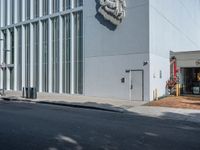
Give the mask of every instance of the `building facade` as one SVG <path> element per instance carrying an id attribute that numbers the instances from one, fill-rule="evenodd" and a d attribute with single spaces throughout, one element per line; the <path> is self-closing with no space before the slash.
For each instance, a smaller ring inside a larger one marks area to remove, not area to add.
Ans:
<path id="1" fill-rule="evenodd" d="M 1 72 L 1 88 L 4 88 L 8 90 L 22 90 L 22 87 L 32 86 L 37 88 L 38 91 L 43 92 L 69 93 L 74 94 L 83 94 L 83 1 L 81 0 L 25 0 L 1 0 L 1 56 L 1 64 L 6 64 L 6 70 Z"/>
<path id="2" fill-rule="evenodd" d="M 80 94 L 90 96 L 136 100 L 150 100 L 154 99 L 155 95 L 162 96 L 166 94 L 166 82 L 170 76 L 170 51 L 186 51 L 200 49 L 200 31 L 199 27 L 200 23 L 200 0 L 194 0 L 118 0 L 114 1 L 96 0 L 0 0 L 0 35 L 1 39 L 0 43 L 1 59 L 0 84 L 1 88 L 5 87 L 8 90 L 15 90 L 19 91 L 26 86 L 34 86 L 40 92 L 75 94 Z M 113 5 L 114 10 L 106 9 L 107 5 L 110 9 Z M 114 2 L 114 5 L 108 2 Z"/>

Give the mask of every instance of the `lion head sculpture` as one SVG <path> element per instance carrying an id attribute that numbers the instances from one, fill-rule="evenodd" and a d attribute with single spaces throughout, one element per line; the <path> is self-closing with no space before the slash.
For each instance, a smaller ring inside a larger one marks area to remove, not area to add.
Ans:
<path id="1" fill-rule="evenodd" d="M 122 21 L 122 20 L 125 16 L 126 2 L 125 0 L 99 0 L 100 6 L 98 10 L 101 15 L 103 15 L 103 17 L 107 20 L 108 20 L 115 25 L 119 25 Z"/>

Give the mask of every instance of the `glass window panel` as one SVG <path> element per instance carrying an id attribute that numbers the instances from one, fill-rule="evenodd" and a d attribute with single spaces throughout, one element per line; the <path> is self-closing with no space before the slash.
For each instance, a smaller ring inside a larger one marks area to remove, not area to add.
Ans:
<path id="1" fill-rule="evenodd" d="M 3 40 L 4 38 L 3 45 L 3 61 L 6 65 L 7 61 L 7 55 L 5 50 L 7 50 L 7 31 L 5 30 L 2 31 L 3 35 Z M 3 88 L 6 89 L 7 89 L 7 81 L 6 83 L 7 79 L 7 72 L 5 71 L 3 71 Z"/>
<path id="2" fill-rule="evenodd" d="M 83 0 L 74 0 L 74 3 L 75 7 L 78 7 L 83 5 Z"/>
<path id="3" fill-rule="evenodd" d="M 70 15 L 67 15 L 63 16 L 63 61 L 62 59 L 63 63 L 63 91 L 65 93 L 70 93 L 70 40 L 71 42 L 70 35 Z"/>
<path id="4" fill-rule="evenodd" d="M 14 22 L 14 12 L 15 14 L 14 9 L 15 11 L 14 5 L 14 1 L 16 0 L 11 0 L 10 3 L 10 14 L 11 16 L 10 17 L 11 21 L 10 21 L 12 25 Z"/>
<path id="5" fill-rule="evenodd" d="M 59 0 L 52 0 L 52 12 L 54 13 L 59 12 Z"/>
<path id="6" fill-rule="evenodd" d="M 46 20 L 42 22 L 42 88 L 43 92 L 48 92 L 48 85 L 49 87 L 48 80 L 49 80 L 48 75 L 49 71 L 48 69 L 49 61 L 49 57 L 48 59 L 49 55 L 48 42 L 49 33 L 48 35 L 48 20 Z"/>
<path id="7" fill-rule="evenodd" d="M 49 0 L 43 0 L 43 15 L 48 15 L 49 13 Z"/>
<path id="8" fill-rule="evenodd" d="M 33 15 L 34 13 L 34 18 L 40 17 L 39 16 L 39 0 L 34 0 L 33 3 L 34 7 L 33 12 L 34 10 Z"/>
<path id="9" fill-rule="evenodd" d="M 13 28 L 9 30 L 10 34 L 10 64 L 14 64 L 14 29 Z M 10 89 L 13 90 L 14 88 L 14 68 L 9 68 L 10 74 Z"/>
<path id="10" fill-rule="evenodd" d="M 74 40 L 75 46 L 75 78 L 75 93 L 78 94 L 82 94 L 83 92 L 83 21 L 82 12 L 78 12 L 74 14 L 74 18 L 75 34 Z"/>
<path id="11" fill-rule="evenodd" d="M 70 0 L 63 0 L 63 11 L 70 9 Z"/>
<path id="12" fill-rule="evenodd" d="M 25 25 L 25 86 L 28 87 L 30 86 L 30 25 Z"/>
<path id="13" fill-rule="evenodd" d="M 37 91 L 39 88 L 39 26 L 38 21 L 37 23 L 33 23 L 33 57 L 32 55 L 33 59 L 33 68 L 34 72 L 32 73 L 34 73 L 33 78 L 33 86 L 36 87 Z"/>
<path id="14" fill-rule="evenodd" d="M 17 40 L 18 38 L 17 43 L 18 58 L 17 65 L 18 68 L 17 69 L 17 90 L 22 90 L 22 54 L 21 56 L 22 52 L 22 29 L 21 27 L 17 27 Z"/>
<path id="15" fill-rule="evenodd" d="M 53 71 L 52 78 L 52 89 L 53 87 L 52 91 L 55 92 L 59 92 L 59 18 L 57 17 L 52 19 L 52 64 L 53 62 L 52 67 L 52 73 Z"/>
<path id="16" fill-rule="evenodd" d="M 25 16 L 26 20 L 29 20 L 30 18 L 30 0 L 25 0 Z"/>
<path id="17" fill-rule="evenodd" d="M 14 29 L 13 28 L 9 30 L 10 32 L 10 39 L 11 37 L 10 42 L 10 48 L 11 46 L 10 53 L 10 63 L 13 64 L 14 64 Z"/>
<path id="18" fill-rule="evenodd" d="M 4 24 L 6 27 L 7 23 L 7 17 L 8 19 L 7 14 L 7 8 L 8 4 L 7 0 L 3 1 L 5 2 L 4 5 L 5 3 L 4 10 Z"/>
<path id="19" fill-rule="evenodd" d="M 18 18 L 18 22 L 21 22 L 22 20 L 22 0 L 18 0 L 18 13 L 17 14 Z"/>

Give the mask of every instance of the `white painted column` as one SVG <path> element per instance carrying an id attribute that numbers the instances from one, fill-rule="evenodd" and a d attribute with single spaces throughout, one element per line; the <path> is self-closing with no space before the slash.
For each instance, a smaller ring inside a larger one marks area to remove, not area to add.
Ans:
<path id="1" fill-rule="evenodd" d="M 14 90 L 17 90 L 17 85 L 18 87 L 17 83 L 18 84 L 17 80 L 18 82 L 18 75 L 17 77 L 18 73 L 17 75 L 18 67 L 18 55 L 22 55 L 18 53 L 18 38 L 17 40 L 18 36 L 17 30 L 18 29 L 14 28 Z"/>
<path id="2" fill-rule="evenodd" d="M 22 0 L 22 21 L 25 21 L 25 1 L 27 0 Z"/>
<path id="3" fill-rule="evenodd" d="M 33 29 L 33 24 L 30 23 L 30 85 L 31 87 L 35 86 L 34 79 L 34 72 L 37 70 L 34 70 L 34 64 L 35 66 L 34 61 L 34 48 L 33 50 L 34 46 L 34 42 L 33 44 L 34 40 L 33 33 L 34 32 Z"/>
<path id="4" fill-rule="evenodd" d="M 44 0 L 39 0 L 39 17 L 42 17 L 43 16 L 42 12 L 43 14 L 43 5 L 42 1 Z"/>
<path id="5" fill-rule="evenodd" d="M 18 0 L 14 0 L 14 12 L 15 10 L 14 15 L 14 23 L 17 23 L 18 15 L 18 10 L 17 12 L 18 8 Z"/>
<path id="6" fill-rule="evenodd" d="M 59 61 L 60 61 L 59 64 L 59 80 L 60 78 L 59 83 L 59 93 L 62 93 L 63 91 L 63 87 L 62 89 L 63 85 L 63 61 L 64 63 L 63 58 L 63 21 L 61 15 L 59 18 L 59 56 L 60 54 L 59 58 L 60 56 Z"/>
<path id="7" fill-rule="evenodd" d="M 22 87 L 25 87 L 25 70 L 26 66 L 25 61 L 25 28 L 26 27 L 22 26 Z"/>
<path id="8" fill-rule="evenodd" d="M 70 48 L 70 61 L 71 59 L 70 66 L 70 94 L 75 94 L 74 86 L 75 84 L 74 74 L 75 70 L 74 70 L 75 68 L 74 67 L 75 59 L 74 61 L 75 56 L 74 49 L 74 14 L 72 13 L 70 13 L 70 26 L 71 30 L 70 35 L 71 39 Z M 74 0 L 71 0 L 71 7 L 73 10 L 74 6 Z"/>
<path id="9" fill-rule="evenodd" d="M 30 19 L 33 19 L 34 17 L 34 11 L 33 10 L 35 6 L 34 5 L 34 0 L 30 0 Z"/>
<path id="10" fill-rule="evenodd" d="M 71 35 L 70 51 L 70 60 L 71 58 L 70 67 L 70 92 L 71 94 L 75 94 L 74 87 L 75 84 L 74 79 L 75 81 L 74 76 L 75 69 L 74 71 L 75 68 L 74 67 L 75 62 L 74 57 L 75 59 L 74 48 L 74 16 L 72 12 L 70 15 L 70 24 L 71 30 L 70 35 L 71 33 L 70 37 Z"/>
<path id="11" fill-rule="evenodd" d="M 11 43 L 10 45 L 11 41 L 11 37 L 10 32 L 7 28 L 7 49 L 5 51 L 7 57 L 7 61 L 4 63 L 9 64 L 10 64 L 10 60 L 11 48 Z M 7 86 L 7 90 L 10 90 L 10 71 L 7 67 L 6 71 L 7 83 L 6 81 Z"/>
<path id="12" fill-rule="evenodd" d="M 40 20 L 39 25 L 39 90 L 38 88 L 39 92 L 42 92 L 42 72 L 43 74 L 42 65 L 42 50 L 43 52 L 42 45 L 42 39 L 43 41 L 42 36 L 43 30 L 42 26 L 42 22 Z"/>
<path id="13" fill-rule="evenodd" d="M 63 11 L 63 0 L 60 0 L 59 3 L 59 10 L 60 12 Z"/>
<path id="14" fill-rule="evenodd" d="M 70 8 L 73 9 L 74 7 L 74 0 L 70 0 L 70 6 L 71 4 Z"/>
<path id="15" fill-rule="evenodd" d="M 48 28 L 49 32 L 48 30 L 49 36 L 48 42 L 49 54 L 49 65 L 48 63 L 49 69 L 49 93 L 53 92 L 52 91 L 52 62 L 53 64 L 52 59 L 52 24 L 51 19 L 48 19 L 49 23 L 48 21 L 49 30 Z"/>

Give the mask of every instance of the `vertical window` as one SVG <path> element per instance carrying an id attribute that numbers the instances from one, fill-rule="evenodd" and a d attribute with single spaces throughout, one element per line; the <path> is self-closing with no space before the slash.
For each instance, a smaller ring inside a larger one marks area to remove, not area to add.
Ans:
<path id="1" fill-rule="evenodd" d="M 10 32 L 10 37 L 11 37 L 10 41 L 10 45 L 11 49 L 10 52 L 10 63 L 13 64 L 14 64 L 14 29 L 13 28 L 9 30 Z"/>
<path id="2" fill-rule="evenodd" d="M 11 24 L 14 24 L 14 12 L 15 14 L 14 9 L 15 11 L 14 5 L 14 1 L 16 0 L 10 0 L 10 20 Z"/>
<path id="3" fill-rule="evenodd" d="M 70 9 L 70 0 L 63 0 L 63 11 Z"/>
<path id="4" fill-rule="evenodd" d="M 43 8 L 43 15 L 48 15 L 49 13 L 49 0 L 43 0 L 43 6 L 42 4 Z"/>
<path id="5" fill-rule="evenodd" d="M 17 12 L 18 22 L 20 22 L 22 21 L 22 0 L 18 0 L 18 12 L 17 10 L 18 14 Z"/>
<path id="6" fill-rule="evenodd" d="M 34 7 L 33 8 L 34 19 L 35 18 L 39 17 L 39 0 L 34 0 L 33 3 Z"/>
<path id="7" fill-rule="evenodd" d="M 30 25 L 25 25 L 25 85 L 26 87 L 30 86 Z"/>
<path id="8" fill-rule="evenodd" d="M 22 90 L 22 54 L 21 56 L 22 52 L 22 29 L 21 27 L 17 27 L 17 40 L 18 38 L 17 43 L 17 50 L 18 54 L 17 58 L 18 56 L 17 67 L 17 90 Z"/>
<path id="9" fill-rule="evenodd" d="M 10 49 L 11 47 L 10 52 L 10 64 L 14 64 L 14 29 L 13 28 L 9 30 L 10 34 Z M 14 68 L 12 67 L 9 68 L 10 74 L 10 89 L 12 89 L 13 91 L 14 87 Z"/>
<path id="10" fill-rule="evenodd" d="M 75 93 L 78 94 L 82 94 L 83 92 L 83 21 L 82 12 L 78 12 L 74 14 L 74 26 L 75 32 L 74 39 L 75 37 L 74 41 L 75 61 L 75 71 L 74 75 L 75 83 Z"/>
<path id="11" fill-rule="evenodd" d="M 63 17 L 63 62 L 62 66 L 63 72 L 63 93 L 70 93 L 70 40 L 71 42 L 70 37 L 70 15 L 66 15 L 64 16 Z"/>
<path id="12" fill-rule="evenodd" d="M 74 3 L 75 7 L 78 7 L 83 5 L 83 0 L 74 0 Z"/>
<path id="13" fill-rule="evenodd" d="M 30 18 L 30 0 L 25 0 L 25 16 L 26 20 L 29 20 Z"/>
<path id="14" fill-rule="evenodd" d="M 6 27 L 7 23 L 7 8 L 8 4 L 7 0 L 5 0 L 4 3 L 5 4 L 4 7 L 4 24 Z"/>
<path id="15" fill-rule="evenodd" d="M 49 69 L 48 71 L 49 60 L 48 56 L 49 58 L 48 43 L 48 36 L 49 38 L 48 29 L 48 20 L 44 20 L 46 21 L 42 21 L 42 91 L 44 92 L 48 92 L 48 85 L 49 87 L 48 80 L 49 80 L 48 75 Z"/>
<path id="16" fill-rule="evenodd" d="M 7 34 L 6 30 L 4 30 L 2 31 L 4 39 L 3 37 L 4 41 L 2 42 L 4 43 L 3 46 L 3 52 L 4 54 L 3 59 L 4 63 L 7 63 L 7 56 L 5 51 L 7 50 Z"/>
<path id="17" fill-rule="evenodd" d="M 52 73 L 53 71 L 52 78 L 52 89 L 53 87 L 52 91 L 55 92 L 59 92 L 59 18 L 57 17 L 52 19 L 52 64 L 53 62 L 52 67 Z"/>
<path id="18" fill-rule="evenodd" d="M 52 0 L 52 12 L 54 13 L 59 12 L 59 0 Z"/>
<path id="19" fill-rule="evenodd" d="M 33 59 L 33 71 L 34 69 L 33 76 L 33 86 L 36 87 L 37 91 L 39 88 L 39 26 L 38 21 L 37 23 L 33 23 L 33 57 L 32 55 Z"/>
<path id="20" fill-rule="evenodd" d="M 7 31 L 5 30 L 1 31 L 3 32 L 3 38 L 4 36 L 3 40 L 4 38 L 4 43 L 3 46 L 4 44 L 3 49 L 3 61 L 6 65 L 7 61 L 7 51 L 6 53 L 7 47 Z M 3 71 L 3 85 L 4 89 L 7 89 L 7 83 L 6 85 L 7 81 L 6 83 L 7 79 L 7 72 L 5 71 Z"/>

